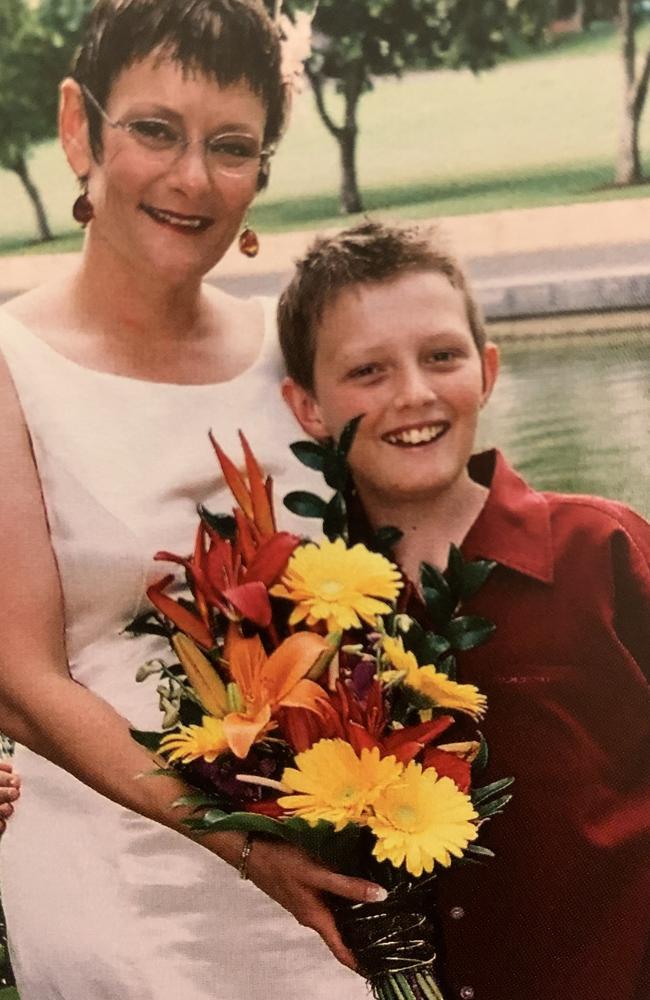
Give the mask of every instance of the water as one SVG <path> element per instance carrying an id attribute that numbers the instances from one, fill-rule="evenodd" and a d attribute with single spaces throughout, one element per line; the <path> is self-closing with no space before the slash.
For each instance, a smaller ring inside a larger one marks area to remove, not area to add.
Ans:
<path id="1" fill-rule="evenodd" d="M 650 331 L 634 332 L 564 338 L 535 339 L 502 344 L 502 370 L 495 392 L 482 417 L 480 444 L 499 446 L 514 466 L 537 488 L 559 491 L 589 493 L 623 501 L 650 518 Z"/>

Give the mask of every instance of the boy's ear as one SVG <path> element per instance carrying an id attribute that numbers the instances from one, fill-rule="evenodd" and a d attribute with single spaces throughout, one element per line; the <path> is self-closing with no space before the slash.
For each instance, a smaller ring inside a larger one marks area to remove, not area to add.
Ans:
<path id="1" fill-rule="evenodd" d="M 320 408 L 314 395 L 297 383 L 291 377 L 287 377 L 283 380 L 281 389 L 283 398 L 293 413 L 296 419 L 306 433 L 311 437 L 318 440 L 323 440 L 329 437 L 330 435 L 323 421 Z"/>
<path id="2" fill-rule="evenodd" d="M 83 96 L 79 84 L 71 78 L 65 78 L 60 86 L 59 114 L 58 118 L 60 139 L 69 165 L 78 178 L 83 178 L 88 176 L 92 162 L 92 157 L 88 132 L 88 126 Z"/>
<path id="3" fill-rule="evenodd" d="M 482 359 L 483 381 L 483 391 L 481 405 L 484 406 L 489 399 L 497 379 L 500 367 L 500 355 L 498 346 L 494 343 L 488 341 L 484 348 Z"/>

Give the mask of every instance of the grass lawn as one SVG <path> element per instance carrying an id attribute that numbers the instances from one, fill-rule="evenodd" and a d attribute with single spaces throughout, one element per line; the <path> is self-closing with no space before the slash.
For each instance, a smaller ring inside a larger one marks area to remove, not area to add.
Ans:
<path id="1" fill-rule="evenodd" d="M 0 1000 L 19 1000 L 19 995 L 15 987 L 8 987 L 10 988 L 0 989 Z"/>
<path id="2" fill-rule="evenodd" d="M 622 190 L 611 188 L 617 140 L 622 85 L 617 35 L 612 27 L 604 26 L 527 58 L 520 56 L 476 77 L 466 71 L 410 74 L 402 80 L 384 79 L 362 100 L 358 168 L 367 209 L 405 218 L 460 214 L 592 200 L 646 196 L 650 191 L 646 186 Z M 296 100 L 292 125 L 275 161 L 270 190 L 261 196 L 252 214 L 253 224 L 263 232 L 337 225 L 340 221 L 337 203 L 338 149 L 316 114 L 309 89 Z M 48 251 L 78 248 L 81 242 L 68 213 L 77 191 L 55 142 L 36 149 L 32 161 L 33 174 L 46 201 L 53 228 L 64 239 L 36 248 Z M 16 253 L 33 234 L 32 210 L 16 177 L 0 170 L 0 251 Z M 650 130 L 642 129 L 642 155 L 650 162 Z M 639 44 L 650 44 L 650 24 L 639 33 Z"/>

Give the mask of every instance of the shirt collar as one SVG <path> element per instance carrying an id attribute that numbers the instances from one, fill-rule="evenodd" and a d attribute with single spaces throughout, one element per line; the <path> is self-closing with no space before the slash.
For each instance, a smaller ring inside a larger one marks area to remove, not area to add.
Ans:
<path id="1" fill-rule="evenodd" d="M 499 451 L 490 450 L 471 457 L 468 468 L 471 478 L 489 489 L 489 494 L 482 511 L 468 533 L 462 546 L 464 555 L 470 558 L 480 557 L 490 559 L 545 583 L 553 583 L 554 567 L 549 505 L 545 496 L 531 488 L 508 464 Z"/>

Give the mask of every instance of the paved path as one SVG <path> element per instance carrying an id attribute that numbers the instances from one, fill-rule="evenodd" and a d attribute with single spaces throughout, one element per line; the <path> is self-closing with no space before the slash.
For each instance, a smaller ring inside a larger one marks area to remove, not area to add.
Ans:
<path id="1" fill-rule="evenodd" d="M 439 220 L 451 243 L 466 261 L 488 318 L 506 319 L 598 310 L 640 309 L 650 307 L 650 198 L 451 217 Z M 291 272 L 293 259 L 300 256 L 313 237 L 311 231 L 262 236 L 260 255 L 254 260 L 245 259 L 233 247 L 208 279 L 235 293 L 243 295 L 277 293 Z M 76 255 L 64 254 L 0 258 L 0 301 L 45 280 L 64 274 L 74 262 Z"/>

